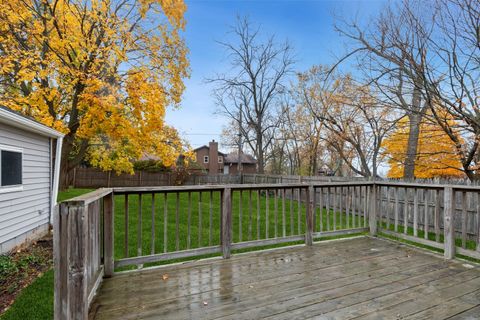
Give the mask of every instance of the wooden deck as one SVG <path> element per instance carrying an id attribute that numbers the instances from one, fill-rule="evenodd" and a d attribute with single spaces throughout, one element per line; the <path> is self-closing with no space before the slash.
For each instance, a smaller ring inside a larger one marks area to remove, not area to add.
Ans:
<path id="1" fill-rule="evenodd" d="M 441 257 L 388 241 L 364 237 L 315 244 L 311 247 L 303 246 L 236 255 L 227 260 L 217 259 L 202 260 L 185 264 L 120 274 L 105 280 L 90 310 L 90 319 L 302 319 L 306 318 L 331 319 L 480 319 L 480 267 L 456 261 L 446 261 Z"/>

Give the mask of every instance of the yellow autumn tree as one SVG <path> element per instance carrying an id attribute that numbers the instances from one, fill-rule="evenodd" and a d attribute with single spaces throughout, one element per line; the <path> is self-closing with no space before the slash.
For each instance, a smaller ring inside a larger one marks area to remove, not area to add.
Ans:
<path id="1" fill-rule="evenodd" d="M 187 48 L 180 34 L 185 26 L 184 14 L 187 6 L 181 0 L 0 0 L 0 104 L 28 115 L 47 125 L 65 133 L 62 156 L 62 178 L 66 178 L 68 172 L 80 162 L 86 159 L 102 169 L 120 172 L 133 172 L 132 161 L 146 154 L 158 155 L 167 166 L 172 165 L 182 149 L 182 142 L 175 129 L 166 125 L 164 120 L 167 107 L 178 107 L 184 88 L 183 79 L 188 76 Z"/>
<path id="2" fill-rule="evenodd" d="M 422 178 L 447 177 L 462 177 L 461 164 L 459 157 L 456 153 L 455 146 L 439 125 L 428 120 L 425 116 L 420 126 L 419 141 L 415 163 L 415 178 Z M 403 178 L 404 163 L 406 155 L 409 132 L 408 118 L 404 116 L 397 124 L 397 128 L 389 137 L 385 139 L 383 144 L 384 150 L 384 155 L 388 160 L 389 170 L 387 174 L 389 178 Z M 454 120 L 448 119 L 449 123 Z"/>

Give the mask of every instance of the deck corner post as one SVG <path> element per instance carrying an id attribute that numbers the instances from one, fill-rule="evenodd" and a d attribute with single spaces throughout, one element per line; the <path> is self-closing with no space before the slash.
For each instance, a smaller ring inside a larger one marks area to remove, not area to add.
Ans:
<path id="1" fill-rule="evenodd" d="M 109 277 L 113 276 L 114 272 L 114 209 L 113 192 L 108 195 L 104 197 L 104 203 L 103 201 L 104 209 L 104 276 Z"/>
<path id="2" fill-rule="evenodd" d="M 444 251 L 444 255 L 445 259 L 453 259 L 455 256 L 455 241 L 454 218 L 454 208 L 455 204 L 454 197 L 454 191 L 452 187 L 446 186 L 444 189 Z"/>
<path id="3" fill-rule="evenodd" d="M 231 254 L 231 235 L 232 231 L 231 229 L 232 221 L 231 216 L 232 218 L 232 204 L 231 200 L 232 192 L 231 188 L 226 187 L 223 191 L 222 204 L 221 234 L 221 238 L 222 254 L 224 259 L 230 258 Z"/>
<path id="4" fill-rule="evenodd" d="M 308 247 L 313 245 L 313 223 L 314 207 L 314 203 L 313 199 L 314 195 L 314 188 L 312 184 L 310 184 L 307 190 L 306 197 L 306 222 L 305 239 L 305 243 Z"/>
<path id="5" fill-rule="evenodd" d="M 370 234 L 372 236 L 377 236 L 377 187 L 375 183 L 371 186 L 370 199 L 369 220 L 369 224 Z"/>

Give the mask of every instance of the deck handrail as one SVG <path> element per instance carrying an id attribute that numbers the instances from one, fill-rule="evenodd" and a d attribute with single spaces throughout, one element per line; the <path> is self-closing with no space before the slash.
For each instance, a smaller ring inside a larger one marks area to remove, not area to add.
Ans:
<path id="1" fill-rule="evenodd" d="M 478 202 L 480 187 L 375 181 L 353 181 L 349 182 L 329 182 L 266 184 L 104 188 L 61 203 L 55 215 L 54 237 L 55 263 L 55 319 L 87 318 L 89 305 L 103 277 L 114 276 L 114 269 L 129 266 L 141 267 L 145 264 L 167 260 L 197 257 L 209 254 L 219 254 L 228 259 L 235 250 L 302 241 L 309 247 L 318 238 L 366 232 L 375 237 L 379 233 L 443 250 L 445 259 L 452 259 L 458 254 L 480 260 L 480 206 Z M 124 229 L 116 236 L 114 226 L 122 224 Z M 141 239 L 147 226 L 149 239 Z M 134 202 L 140 203 L 135 212 L 131 211 Z M 475 243 L 476 250 L 472 250 L 468 243 Z M 130 234 L 135 235 L 136 244 L 132 242 Z M 124 220 L 115 223 L 115 216 Z M 118 206 L 114 212 L 115 198 Z M 163 232 L 163 239 L 158 236 Z"/>

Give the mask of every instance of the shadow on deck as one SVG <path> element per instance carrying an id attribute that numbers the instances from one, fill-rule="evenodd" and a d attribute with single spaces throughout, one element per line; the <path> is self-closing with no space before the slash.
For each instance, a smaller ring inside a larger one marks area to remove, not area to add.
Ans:
<path id="1" fill-rule="evenodd" d="M 90 319 L 240 319 L 302 319 L 306 318 L 329 319 L 451 319 L 480 319 L 480 267 L 453 260 L 446 261 L 442 257 L 386 240 L 364 237 L 318 243 L 310 246 L 301 246 L 235 255 L 229 259 L 216 258 L 138 271 L 117 274 L 109 279 L 105 279 L 90 309 Z"/>

